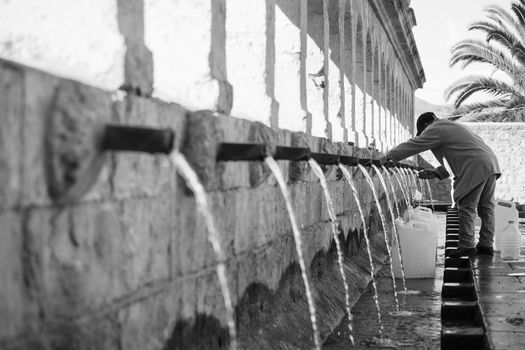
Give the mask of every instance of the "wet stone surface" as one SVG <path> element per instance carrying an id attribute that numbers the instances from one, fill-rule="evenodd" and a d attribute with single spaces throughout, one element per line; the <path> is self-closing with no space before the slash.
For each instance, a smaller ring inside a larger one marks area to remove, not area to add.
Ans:
<path id="1" fill-rule="evenodd" d="M 406 283 L 408 292 L 403 294 L 401 280 L 396 280 L 401 313 L 396 314 L 389 264 L 385 265 L 376 277 L 377 280 L 383 327 L 383 340 L 379 342 L 379 326 L 377 312 L 373 297 L 373 289 L 371 283 L 352 309 L 353 319 L 353 333 L 355 340 L 355 347 L 353 347 L 349 339 L 348 318 L 344 319 L 334 332 L 328 337 L 323 346 L 323 350 L 364 349 L 440 349 L 441 317 L 441 290 L 443 281 L 444 235 L 438 235 L 438 251 L 436 273 L 436 279 L 408 279 Z"/>
<path id="2" fill-rule="evenodd" d="M 408 294 L 402 294 L 399 289 L 400 314 L 396 313 L 392 290 L 392 281 L 386 273 L 389 273 L 389 267 L 385 266 L 381 272 L 382 277 L 378 278 L 378 285 L 381 314 L 384 329 L 383 341 L 379 343 L 379 327 L 377 313 L 373 298 L 373 290 L 371 284 L 361 297 L 352 310 L 355 341 L 356 345 L 353 349 L 439 349 L 441 325 L 440 315 L 441 303 L 441 285 L 442 281 L 441 270 L 438 274 L 436 280 L 430 279 L 421 279 L 407 280 Z M 345 318 L 338 328 L 332 333 L 323 346 L 323 350 L 339 350 L 352 348 L 349 339 L 348 320 Z"/>

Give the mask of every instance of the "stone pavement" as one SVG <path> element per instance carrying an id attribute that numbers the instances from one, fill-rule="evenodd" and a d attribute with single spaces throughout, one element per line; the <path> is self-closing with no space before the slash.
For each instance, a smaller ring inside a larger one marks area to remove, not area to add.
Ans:
<path id="1" fill-rule="evenodd" d="M 504 349 L 525 349 L 525 248 L 523 244 L 525 240 L 522 239 L 521 255 L 519 261 L 504 261 L 500 259 L 500 253 L 496 252 L 494 258 L 479 256 L 472 260 L 474 279 L 478 291 L 480 307 L 486 329 L 486 335 L 490 348 L 495 350 Z M 521 229 L 522 237 L 525 232 L 522 225 Z"/>

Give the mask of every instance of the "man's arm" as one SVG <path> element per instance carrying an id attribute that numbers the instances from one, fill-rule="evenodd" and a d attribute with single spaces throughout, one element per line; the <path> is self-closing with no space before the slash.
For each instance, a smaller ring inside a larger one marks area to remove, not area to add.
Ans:
<path id="1" fill-rule="evenodd" d="M 405 142 L 400 144 L 388 152 L 387 151 L 386 157 L 390 160 L 396 162 L 425 151 L 431 149 L 441 146 L 442 139 L 440 136 L 440 132 L 439 128 L 434 126 L 435 125 L 431 125 L 419 136 L 417 136 Z"/>

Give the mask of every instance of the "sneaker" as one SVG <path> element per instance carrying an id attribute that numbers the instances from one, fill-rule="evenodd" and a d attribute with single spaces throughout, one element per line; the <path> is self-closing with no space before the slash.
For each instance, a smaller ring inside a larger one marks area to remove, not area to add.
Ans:
<path id="1" fill-rule="evenodd" d="M 479 242 L 476 246 L 478 253 L 478 254 L 482 254 L 492 256 L 494 255 L 494 251 L 493 247 L 487 247 L 481 246 L 480 247 Z"/>
<path id="2" fill-rule="evenodd" d="M 450 252 L 448 255 L 448 257 L 455 258 L 459 258 L 459 257 L 475 255 L 477 253 L 477 249 L 475 248 L 459 248 L 455 250 Z"/>

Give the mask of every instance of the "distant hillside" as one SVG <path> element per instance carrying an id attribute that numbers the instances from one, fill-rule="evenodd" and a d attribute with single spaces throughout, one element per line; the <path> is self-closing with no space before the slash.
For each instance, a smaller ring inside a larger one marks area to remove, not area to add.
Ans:
<path id="1" fill-rule="evenodd" d="M 416 118 L 421 114 L 427 112 L 434 112 L 437 116 L 442 118 L 447 117 L 453 114 L 453 107 L 449 105 L 435 105 L 428 102 L 419 98 L 415 97 L 415 110 L 414 108 Z"/>

